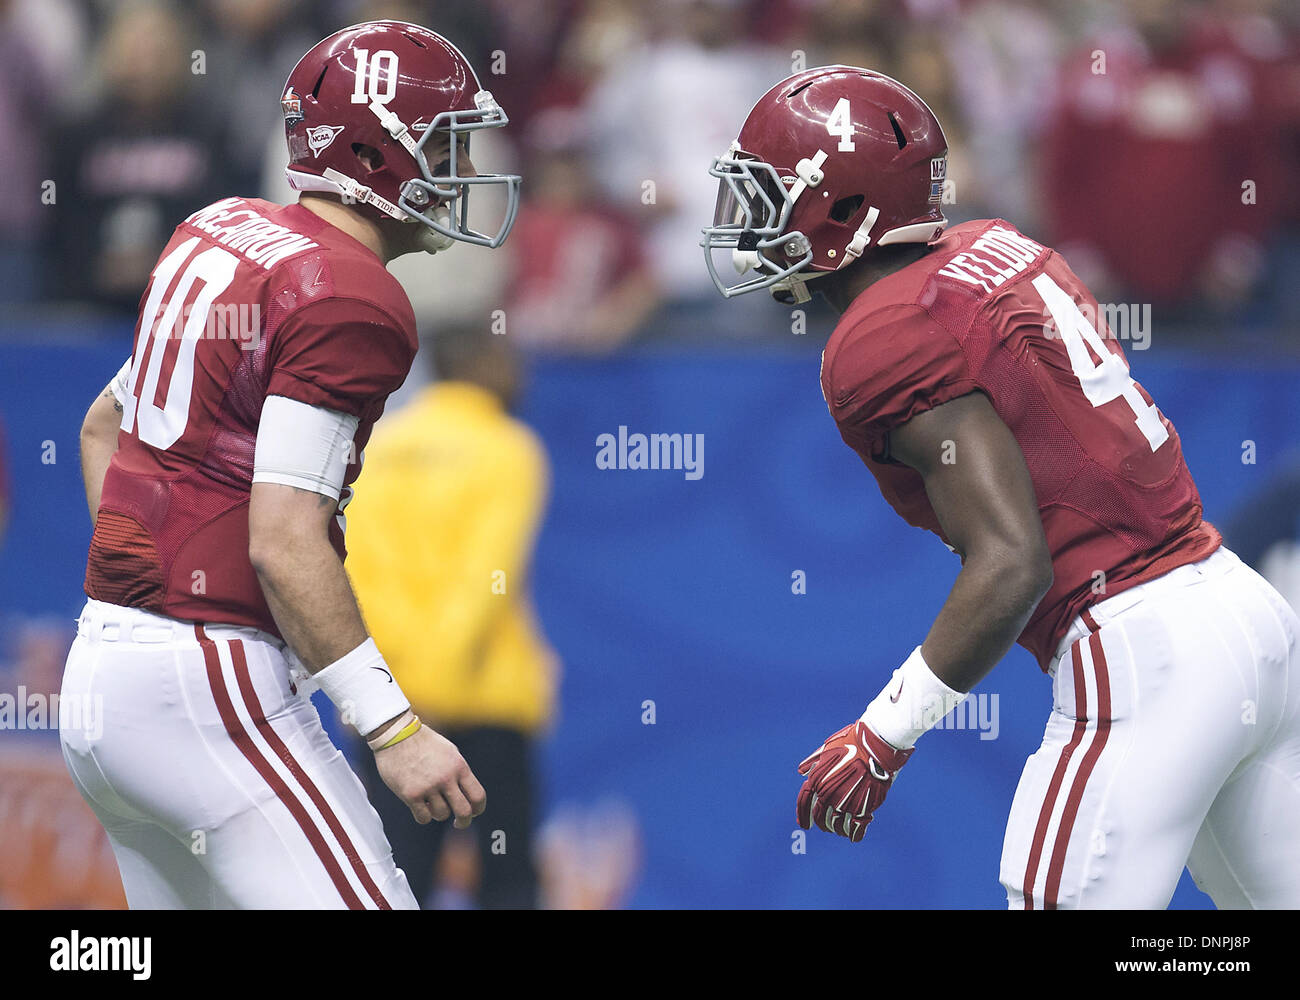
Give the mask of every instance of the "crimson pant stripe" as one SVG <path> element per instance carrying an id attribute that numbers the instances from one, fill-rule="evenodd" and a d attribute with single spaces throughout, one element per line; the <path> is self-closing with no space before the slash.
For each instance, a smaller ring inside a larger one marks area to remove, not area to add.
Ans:
<path id="1" fill-rule="evenodd" d="M 285 765 L 316 806 L 341 846 L 348 861 L 370 899 L 381 909 L 391 909 L 369 872 L 330 804 L 266 719 L 252 682 L 241 640 L 232 640 L 230 646 L 236 679 L 247 709 L 257 728 L 273 751 Z"/>
<path id="2" fill-rule="evenodd" d="M 1072 646 L 1070 655 L 1074 673 L 1074 682 L 1076 697 L 1076 722 L 1070 739 L 1062 750 L 1048 787 L 1035 830 L 1023 884 L 1025 909 L 1033 910 L 1033 889 L 1046 840 L 1049 824 L 1068 766 L 1086 731 L 1086 695 L 1079 653 L 1079 641 Z"/>
<path id="3" fill-rule="evenodd" d="M 1045 909 L 1055 909 L 1067 851 L 1073 826 L 1079 809 L 1086 784 L 1108 739 L 1111 706 L 1107 665 L 1099 633 L 1090 616 L 1085 616 L 1085 621 L 1093 631 L 1089 638 L 1090 649 L 1097 689 L 1097 712 L 1095 736 L 1079 767 L 1063 812 L 1049 869 L 1046 888 Z"/>
<path id="4" fill-rule="evenodd" d="M 213 640 L 206 636 L 201 625 L 195 624 L 195 633 L 203 652 L 210 687 L 225 729 L 236 746 L 289 811 L 305 835 L 341 897 L 350 909 L 364 909 L 364 905 L 351 886 L 320 831 L 311 819 L 301 802 L 296 798 L 283 780 L 261 753 L 241 723 L 223 679 L 217 648 Z"/>

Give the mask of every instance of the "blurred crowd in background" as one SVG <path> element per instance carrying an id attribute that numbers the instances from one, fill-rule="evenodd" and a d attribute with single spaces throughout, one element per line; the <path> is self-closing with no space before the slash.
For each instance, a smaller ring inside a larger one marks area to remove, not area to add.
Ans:
<path id="1" fill-rule="evenodd" d="M 279 97 L 290 68 L 315 41 L 349 22 L 388 17 L 425 23 L 460 45 L 512 119 L 510 129 L 484 136 L 474 156 L 485 168 L 523 172 L 525 207 L 502 254 L 459 245 L 430 272 L 427 258 L 395 263 L 425 324 L 486 322 L 500 308 L 516 344 L 540 351 L 600 353 L 643 339 L 773 340 L 790 330 L 756 302 L 727 307 L 706 276 L 698 232 L 712 217 L 716 188 L 706 168 L 734 137 L 750 106 L 772 84 L 803 66 L 848 62 L 902 79 L 929 102 L 944 124 L 951 148 L 949 220 L 1001 216 L 1061 250 L 1102 302 L 1151 303 L 1158 322 L 1200 342 L 1300 350 L 1294 288 L 1300 279 L 1300 5 L 1275 0 L 705 0 L 479 0 L 475 2 L 244 0 L 0 0 L 0 168 L 10 196 L 0 201 L 0 301 L 40 320 L 93 313 L 130 320 L 158 252 L 181 217 L 231 192 L 287 201 Z"/>
<path id="2" fill-rule="evenodd" d="M 707 167 L 733 140 L 750 107 L 770 86 L 801 68 L 843 62 L 894 75 L 928 101 L 944 124 L 951 152 L 943 210 L 952 222 L 999 216 L 1061 251 L 1102 303 L 1151 305 L 1151 346 L 1270 356 L 1300 353 L 1300 3 L 1269 0 L 190 0 L 0 0 L 0 281 L 0 349 L 81 341 L 74 355 L 112 358 L 105 381 L 128 346 L 139 298 L 173 227 L 189 213 L 231 193 L 289 202 L 280 96 L 291 67 L 318 39 L 359 20 L 393 18 L 426 24 L 459 44 L 511 118 L 510 128 L 477 134 L 472 155 L 480 169 L 523 173 L 523 206 L 510 239 L 497 251 L 465 245 L 392 263 L 436 349 L 488 329 L 535 354 L 607 355 L 647 343 L 823 347 L 815 315 L 797 327 L 762 293 L 726 302 L 711 285 L 698 244 L 718 193 Z M 657 554 L 675 540 L 725 560 L 727 584 L 771 552 L 734 535 L 736 482 L 689 501 L 694 533 L 673 520 L 682 502 L 591 475 L 591 459 L 566 436 L 588 426 L 567 409 L 589 366 L 554 365 L 540 435 L 562 461 L 556 481 L 568 491 L 550 550 L 552 627 L 575 685 L 554 773 L 589 779 L 592 760 L 616 760 L 600 788 L 642 784 L 640 816 L 618 796 L 592 809 L 546 798 L 533 892 L 556 907 L 623 904 L 645 855 L 667 893 L 649 902 L 676 901 L 711 868 L 731 874 L 734 851 L 708 857 L 661 807 L 680 796 L 657 779 L 665 749 L 645 741 L 631 754 L 597 752 L 615 731 L 601 698 L 640 704 L 642 677 L 661 685 L 669 662 L 626 666 L 665 640 L 658 623 L 699 613 L 705 653 L 672 649 L 690 683 L 722 662 L 745 662 L 783 627 L 724 631 L 740 652 L 716 656 L 712 601 L 681 582 L 679 554 L 661 556 L 622 604 L 589 600 L 604 560 L 625 563 L 626 517 L 646 517 Z M 122 904 L 107 845 L 54 755 L 0 761 L 0 905 Z M 8 449 L 0 426 L 0 542 L 11 511 L 19 580 L 27 581 L 41 517 L 84 508 L 63 466 L 43 465 L 60 401 L 33 413 L 46 385 L 23 378 L 5 416 L 23 431 Z M 1206 481 L 1237 502 L 1251 495 L 1225 534 L 1300 603 L 1300 465 L 1262 447 L 1271 479 L 1255 483 L 1252 464 L 1206 462 Z M 70 633 L 62 595 L 76 593 L 74 572 L 44 618 L 0 614 L 0 673 L 20 691 L 57 692 Z M 750 370 L 714 390 L 756 413 L 736 440 L 667 375 L 617 374 L 611 396 L 640 391 L 642 413 L 684 413 L 737 450 L 760 428 L 773 437 L 769 398 L 780 377 Z M 1204 433 L 1285 438 L 1291 425 L 1244 411 L 1289 405 L 1295 394 L 1256 364 L 1231 396 L 1179 395 L 1191 422 L 1211 411 L 1238 414 L 1239 422 L 1203 421 Z M 451 835 L 437 883 L 469 897 L 482 845 Z M 755 538 L 806 530 L 776 496 L 752 495 L 745 479 L 747 518 L 770 517 Z M 850 516 L 833 491 L 811 519 L 820 532 Z M 33 577 L 49 582 L 64 565 L 43 552 Z M 66 358 L 44 359 L 39 370 L 70 377 Z M 894 583 L 868 573 L 882 600 L 894 599 Z M 380 475 L 382 448 L 372 453 L 366 482 Z M 780 688 L 755 685 L 753 707 Z M 715 359 L 692 357 L 694 379 Z M 1214 367 L 1215 392 L 1234 379 Z M 740 729 L 717 734 L 721 745 L 745 736 Z M 501 473 L 520 473 L 517 461 L 496 461 Z M 535 719 L 514 727 L 534 739 Z"/>

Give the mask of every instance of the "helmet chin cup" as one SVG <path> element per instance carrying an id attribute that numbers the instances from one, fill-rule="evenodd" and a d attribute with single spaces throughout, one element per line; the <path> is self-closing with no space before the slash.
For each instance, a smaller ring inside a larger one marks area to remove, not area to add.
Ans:
<path id="1" fill-rule="evenodd" d="M 438 225 L 436 226 L 421 226 L 417 241 L 417 245 L 425 252 L 434 254 L 450 248 L 457 240 L 443 230 L 449 227 L 451 222 L 450 213 L 446 207 L 440 205 L 426 211 L 423 215 Z M 419 221 L 412 219 L 412 224 Z"/>
<path id="2" fill-rule="evenodd" d="M 454 242 L 463 242 L 491 248 L 500 246 L 512 228 L 519 208 L 520 177 L 516 175 L 492 174 L 457 176 L 413 178 L 403 183 L 397 204 L 398 208 L 410 219 L 420 223 Z M 496 186 L 504 188 L 507 203 L 504 218 L 494 234 L 477 231 L 471 227 L 469 219 L 469 192 L 475 186 L 485 187 Z"/>

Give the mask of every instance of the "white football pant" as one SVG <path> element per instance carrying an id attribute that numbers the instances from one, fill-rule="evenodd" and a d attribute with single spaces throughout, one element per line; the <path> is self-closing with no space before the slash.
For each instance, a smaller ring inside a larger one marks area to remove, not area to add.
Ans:
<path id="1" fill-rule="evenodd" d="M 1300 620 L 1272 586 L 1225 548 L 1199 563 L 1181 567 L 1093 606 L 1075 621 L 1052 664 L 1054 703 L 1041 747 L 1027 760 L 1010 813 L 1000 865 L 1010 908 L 1164 908 L 1169 902 L 1185 866 L 1219 908 L 1300 908 Z"/>
<path id="2" fill-rule="evenodd" d="M 345 758 L 331 743 L 309 698 L 295 690 L 281 643 L 257 629 L 198 625 L 91 600 L 84 609 L 64 673 L 62 699 L 96 707 L 103 727 L 61 727 L 62 751 L 75 783 L 108 832 L 131 908 L 417 908 L 404 874 L 396 867 L 379 819 Z"/>

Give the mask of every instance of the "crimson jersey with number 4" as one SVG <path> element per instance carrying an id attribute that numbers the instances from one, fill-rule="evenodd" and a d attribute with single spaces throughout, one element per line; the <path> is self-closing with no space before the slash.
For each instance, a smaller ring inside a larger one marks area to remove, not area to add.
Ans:
<path id="1" fill-rule="evenodd" d="M 872 471 L 885 498 L 907 522 L 944 536 L 917 472 L 889 458 L 889 432 L 922 412 L 974 391 L 983 391 L 1018 442 L 1031 476 L 1053 564 L 1054 581 L 1018 640 L 1047 668 L 1072 620 L 1090 604 L 1211 553 L 1220 543 L 1219 533 L 1202 518 L 1202 506 L 1174 428 L 1131 376 L 1120 345 L 1099 317 L 1097 303 L 1060 256 L 1000 220 L 978 220 L 949 228 L 925 257 L 868 287 L 843 314 L 823 354 L 822 389 L 842 436 Z"/>
<path id="2" fill-rule="evenodd" d="M 107 472 L 88 561 L 85 590 L 90 597 L 119 605 L 141 607 L 184 620 L 249 625 L 278 634 L 249 558 L 248 508 L 260 415 L 267 395 L 282 396 L 359 418 L 330 541 L 344 555 L 342 512 L 360 468 L 360 455 L 389 395 L 406 379 L 417 348 L 413 311 L 402 288 L 372 251 L 303 207 L 230 197 L 203 209 L 181 223 L 161 255 L 142 300 L 118 445 Z"/>

